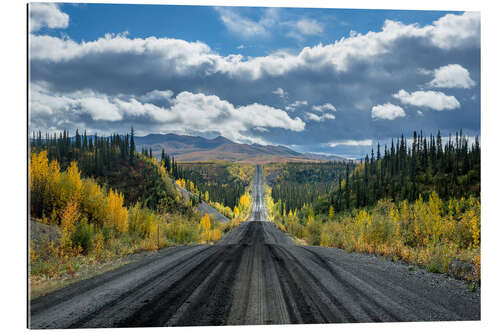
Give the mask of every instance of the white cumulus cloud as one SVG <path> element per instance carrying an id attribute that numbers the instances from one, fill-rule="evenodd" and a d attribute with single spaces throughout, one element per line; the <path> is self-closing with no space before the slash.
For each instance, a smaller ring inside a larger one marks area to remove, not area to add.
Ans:
<path id="1" fill-rule="evenodd" d="M 298 132 L 305 130 L 305 124 L 299 117 L 291 118 L 285 111 L 269 106 L 256 103 L 242 106 L 236 106 L 214 95 L 197 94 L 185 91 L 173 96 L 170 91 L 154 91 L 138 97 L 123 95 L 112 97 L 103 94 L 90 91 L 80 91 L 67 94 L 57 94 L 39 84 L 32 84 L 30 94 L 30 111 L 32 125 L 42 130 L 67 129 L 75 129 L 80 122 L 87 121 L 87 127 L 100 130 L 106 133 L 113 128 L 113 123 L 126 124 L 132 124 L 140 130 L 143 125 L 145 132 L 174 132 L 182 134 L 203 133 L 217 133 L 237 142 L 265 143 L 259 138 L 251 135 L 247 132 L 254 129 L 264 132 L 270 128 L 280 128 Z M 150 96 L 167 98 L 170 106 L 164 107 L 145 102 Z M 57 118 L 57 124 L 46 125 Z"/>
<path id="2" fill-rule="evenodd" d="M 389 120 L 393 120 L 400 117 L 405 117 L 406 115 L 404 109 L 399 106 L 389 103 L 373 106 L 371 112 L 372 118 L 384 119 Z"/>
<path id="3" fill-rule="evenodd" d="M 248 38 L 267 35 L 269 32 L 267 29 L 276 22 L 276 16 L 274 7 L 266 10 L 265 15 L 262 16 L 259 21 L 255 21 L 239 14 L 236 9 L 225 7 L 217 7 L 216 9 L 221 20 L 228 30 L 235 34 Z"/>
<path id="4" fill-rule="evenodd" d="M 436 71 L 444 64 L 460 64 L 470 71 L 469 77 L 475 79 L 480 70 L 479 45 L 480 15 L 472 13 L 446 15 L 430 24 L 409 24 L 387 20 L 382 27 L 363 33 L 355 33 L 327 44 L 317 44 L 294 51 L 287 49 L 257 57 L 247 57 L 242 54 L 224 55 L 204 43 L 164 37 L 134 38 L 126 34 L 109 34 L 93 40 L 73 40 L 68 36 L 30 34 L 30 84 L 41 84 L 50 91 L 31 100 L 30 125 L 35 129 L 83 127 L 101 132 L 105 129 L 122 132 L 133 124 L 147 133 L 172 131 L 201 135 L 215 130 L 233 139 L 250 140 L 247 130 L 272 142 L 287 144 L 291 142 L 328 142 L 335 139 L 360 138 L 379 126 L 388 137 L 402 133 L 397 122 L 370 121 L 371 116 L 396 118 L 417 110 L 450 109 L 467 102 L 473 106 L 456 113 L 456 117 L 442 117 L 433 112 L 419 119 L 423 127 L 451 127 L 466 123 L 479 131 L 479 79 L 471 90 L 458 90 L 450 96 L 433 92 L 409 93 L 418 90 L 441 90 L 436 88 L 422 88 L 427 81 L 440 86 L 470 85 L 470 81 L 444 76 L 444 70 Z M 245 17 L 252 9 L 235 9 L 234 13 L 248 20 L 242 27 L 260 39 L 270 32 L 289 32 L 281 22 L 290 21 L 284 9 L 280 11 L 283 20 L 274 21 L 274 14 L 263 9 L 256 9 L 251 16 Z M 247 111 L 254 118 L 263 117 L 268 125 L 272 123 L 291 130 L 298 130 L 307 122 L 320 121 L 323 114 L 336 115 L 334 108 L 350 111 L 345 118 L 330 122 L 313 132 L 303 132 L 297 135 L 285 135 L 269 126 L 257 126 L 255 119 L 244 119 L 237 111 Z M 391 100 L 406 109 L 406 104 L 421 106 L 391 113 L 380 105 L 391 101 L 384 99 L 403 88 L 410 91 L 396 94 L 400 100 Z M 187 120 L 188 114 L 195 114 L 211 125 L 204 128 L 198 119 Z M 222 121 L 225 110 L 233 110 L 228 113 L 233 122 Z M 261 35 L 253 23 L 260 24 L 266 32 Z M 200 114 L 191 110 L 196 108 L 207 112 Z M 379 106 L 372 115 L 369 111 L 373 106 Z M 94 112 L 106 107 L 100 116 Z M 307 115 L 305 111 L 316 113 L 316 117 Z M 258 44 L 245 42 L 248 48 Z M 197 98 L 193 92 L 204 92 Z M 295 115 L 286 111 L 301 111 Z"/>
<path id="5" fill-rule="evenodd" d="M 276 90 L 272 91 L 272 94 L 278 95 L 281 98 L 286 98 L 287 96 L 287 94 L 285 90 L 279 87 Z"/>
<path id="6" fill-rule="evenodd" d="M 435 91 L 417 91 L 410 93 L 402 89 L 397 93 L 392 95 L 393 97 L 399 99 L 402 103 L 412 105 L 419 107 L 425 107 L 439 111 L 446 110 L 450 110 L 455 109 L 460 107 L 459 101 L 453 96 L 448 96 L 441 92 Z"/>
<path id="7" fill-rule="evenodd" d="M 166 102 L 170 101 L 170 100 L 174 93 L 172 91 L 168 90 L 154 90 L 149 92 L 148 92 L 138 98 L 141 102 L 147 102 L 155 104 L 155 102 L 160 102 L 158 103 Z"/>
<path id="8" fill-rule="evenodd" d="M 232 55 L 224 57 L 216 53 L 207 45 L 201 42 L 189 42 L 177 39 L 151 37 L 130 39 L 123 35 L 107 35 L 94 41 L 77 43 L 73 40 L 49 36 L 30 36 L 30 55 L 32 60 L 47 61 L 52 63 L 78 61 L 85 57 L 96 58 L 96 63 L 100 57 L 124 55 L 131 59 L 135 56 L 140 56 L 144 66 L 140 67 L 136 60 L 125 66 L 135 68 L 135 73 L 149 72 L 162 73 L 167 76 L 178 75 L 189 76 L 198 71 L 205 77 L 219 73 L 246 80 L 256 80 L 265 76 L 278 77 L 295 70 L 320 72 L 329 69 L 344 72 L 349 71 L 351 63 L 358 61 L 372 61 L 377 57 L 383 56 L 391 53 L 397 42 L 406 38 L 420 38 L 424 44 L 446 49 L 461 48 L 472 40 L 479 40 L 479 33 L 475 31 L 465 31 L 457 22 L 467 21 L 479 25 L 479 16 L 466 13 L 462 15 L 449 14 L 445 16 L 447 24 L 438 20 L 432 25 L 421 27 L 416 24 L 408 24 L 387 20 L 380 32 L 369 32 L 341 39 L 327 45 L 319 44 L 312 47 L 305 47 L 297 55 L 284 52 L 277 52 L 264 56 L 245 59 L 240 55 Z M 241 35 L 256 35 L 263 34 L 265 30 L 258 22 L 254 24 L 243 20 L 239 21 L 237 14 L 228 9 L 224 8 L 218 12 L 225 13 L 239 23 Z M 453 39 L 452 45 L 442 41 Z M 449 26 L 456 26 L 456 30 L 450 31 Z M 447 36 L 436 39 L 435 36 Z M 266 22 L 273 19 L 262 19 Z"/>
<path id="9" fill-rule="evenodd" d="M 473 87 L 476 83 L 470 77 L 469 71 L 465 68 L 458 64 L 450 64 L 439 68 L 434 71 L 434 78 L 429 84 L 430 86 L 438 88 L 462 88 L 467 89 Z"/>
<path id="10" fill-rule="evenodd" d="M 66 28 L 69 23 L 69 16 L 61 11 L 60 10 L 57 4 L 51 3 L 30 3 L 29 6 L 29 28 L 31 32 L 37 31 L 44 27 L 47 27 L 52 29 L 57 28 Z"/>
<path id="11" fill-rule="evenodd" d="M 119 109 L 119 103 L 109 101 L 107 97 L 99 97 L 87 96 L 87 97 L 79 99 L 76 105 L 79 105 L 84 113 L 88 113 L 92 118 L 92 119 L 97 121 L 101 120 L 108 121 L 118 121 L 123 119 L 123 113 Z"/>
<path id="12" fill-rule="evenodd" d="M 333 148 L 333 147 L 340 146 L 371 146 L 373 143 L 374 142 L 370 139 L 367 139 L 363 140 L 343 140 L 331 142 L 327 145 L 329 146 Z"/>
<path id="13" fill-rule="evenodd" d="M 458 45 L 464 46 L 465 44 L 479 46 L 480 42 L 480 12 L 466 12 L 462 15 L 448 14 L 442 17 L 433 23 L 434 29 L 431 30 L 430 36 L 433 43 L 439 47 L 445 49 L 450 49 L 454 48 Z"/>
<path id="14" fill-rule="evenodd" d="M 323 32 L 323 26 L 317 20 L 311 19 L 302 19 L 298 21 L 296 25 L 299 32 L 305 35 L 314 35 L 319 34 Z"/>
<path id="15" fill-rule="evenodd" d="M 289 111 L 293 111 L 297 108 L 301 107 L 302 106 L 308 105 L 308 102 L 304 100 L 305 101 L 295 101 L 295 102 L 291 104 L 286 106 L 285 109 L 285 110 Z"/>
<path id="16" fill-rule="evenodd" d="M 330 111 L 335 112 L 336 110 L 336 108 L 330 103 L 325 103 L 327 104 L 319 105 L 314 105 L 312 108 L 313 111 L 320 112 Z"/>
<path id="17" fill-rule="evenodd" d="M 327 119 L 335 120 L 335 116 L 331 114 L 327 113 L 320 116 L 316 114 L 307 112 L 305 114 L 307 118 L 308 119 L 312 121 L 319 122 L 321 122 Z"/>
<path id="18" fill-rule="evenodd" d="M 318 35 L 322 33 L 324 29 L 322 24 L 317 21 L 318 20 L 312 19 L 304 18 L 297 21 L 292 21 L 284 22 L 283 25 L 291 30 L 287 34 L 287 36 L 300 40 L 304 40 L 304 36 Z"/>

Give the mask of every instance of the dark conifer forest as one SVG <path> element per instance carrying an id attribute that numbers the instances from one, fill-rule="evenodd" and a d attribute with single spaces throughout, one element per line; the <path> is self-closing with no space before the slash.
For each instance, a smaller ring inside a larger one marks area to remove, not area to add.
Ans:
<path id="1" fill-rule="evenodd" d="M 123 135 L 115 134 L 107 137 L 95 135 L 89 136 L 85 130 L 83 136 L 77 129 L 74 136 L 70 136 L 69 132 L 65 130 L 58 134 L 47 134 L 43 136 L 41 132 L 34 133 L 31 142 L 31 151 L 35 153 L 46 150 L 49 161 L 56 160 L 61 166 L 64 171 L 72 161 L 76 161 L 83 176 L 95 178 L 101 186 L 108 186 L 119 191 L 124 194 L 124 202 L 128 206 L 140 201 L 152 210 L 161 209 L 166 211 L 176 209 L 175 200 L 176 194 L 172 184 L 162 180 L 162 176 L 158 168 L 136 154 L 133 127 L 130 133 Z M 177 168 L 173 159 L 168 167 L 175 172 Z"/>
<path id="2" fill-rule="evenodd" d="M 286 211 L 300 209 L 306 204 L 312 204 L 318 213 L 327 213 L 332 205 L 337 212 L 354 208 L 369 207 L 374 205 L 381 199 L 390 199 L 396 203 L 405 200 L 414 201 L 421 196 L 426 200 L 432 192 L 436 192 L 441 199 L 459 198 L 471 195 L 480 197 L 480 145 L 478 136 L 472 142 L 461 131 L 443 138 L 439 130 L 436 135 L 424 136 L 422 132 L 415 132 L 411 139 L 402 136 L 392 140 L 391 145 L 382 147 L 380 144 L 362 159 L 358 161 L 330 162 L 326 163 L 290 163 L 266 167 L 272 196 L 275 201 L 279 201 Z"/>
<path id="3" fill-rule="evenodd" d="M 379 144 L 370 156 L 366 155 L 361 164 L 347 163 L 345 173 L 343 178 L 323 203 L 329 202 L 321 207 L 325 211 L 331 203 L 337 211 L 374 205 L 380 199 L 387 198 L 397 202 L 405 200 L 414 201 L 421 196 L 425 199 L 434 191 L 443 199 L 466 197 L 470 195 L 480 197 L 480 145 L 478 136 L 472 142 L 460 132 L 443 139 L 439 131 L 435 136 L 424 137 L 422 133 L 414 132 L 413 138 L 409 140 L 403 136 L 392 141 L 390 147 L 384 146 L 383 151 Z"/>

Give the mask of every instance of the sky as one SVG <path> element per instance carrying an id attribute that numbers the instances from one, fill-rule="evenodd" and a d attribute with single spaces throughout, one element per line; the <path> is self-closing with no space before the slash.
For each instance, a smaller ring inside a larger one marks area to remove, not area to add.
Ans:
<path id="1" fill-rule="evenodd" d="M 377 142 L 388 143 L 391 138 L 422 130 L 425 135 L 435 134 L 439 129 L 444 136 L 462 129 L 469 137 L 480 135 L 480 16 L 478 12 L 453 12 L 282 8 L 93 4 L 63 4 L 36 3 L 29 5 L 30 130 L 46 132 L 82 129 L 103 135 L 128 132 L 132 125 L 139 135 L 154 133 L 174 133 L 212 138 L 221 135 L 236 142 L 281 145 L 300 151 L 360 157 L 369 152 Z"/>

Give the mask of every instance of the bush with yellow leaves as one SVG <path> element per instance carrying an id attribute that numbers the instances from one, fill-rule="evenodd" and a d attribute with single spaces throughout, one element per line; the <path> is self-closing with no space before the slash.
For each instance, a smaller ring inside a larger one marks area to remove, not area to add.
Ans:
<path id="1" fill-rule="evenodd" d="M 436 193 L 431 193 L 427 202 L 421 197 L 413 203 L 404 201 L 396 205 L 388 200 L 380 200 L 376 206 L 368 210 L 363 209 L 354 211 L 337 216 L 332 220 L 328 216 L 328 221 L 322 224 L 320 240 L 321 245 L 341 248 L 351 251 L 374 253 L 425 266 L 431 272 L 447 272 L 451 261 L 456 259 L 470 262 L 474 264 L 475 272 L 480 272 L 480 200 L 474 197 L 449 200 L 448 204 L 443 202 Z M 479 279 L 479 273 L 475 274 Z"/>

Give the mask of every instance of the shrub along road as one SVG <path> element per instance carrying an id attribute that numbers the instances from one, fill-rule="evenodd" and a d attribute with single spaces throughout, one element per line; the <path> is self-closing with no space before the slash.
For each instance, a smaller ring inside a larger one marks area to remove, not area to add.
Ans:
<path id="1" fill-rule="evenodd" d="M 294 245 L 293 241 L 271 223 L 265 221 L 266 214 L 262 196 L 262 170 L 257 167 L 254 194 L 254 206 L 250 219 L 229 233 L 215 245 L 198 245 L 174 247 L 161 250 L 151 258 L 130 264 L 88 280 L 79 282 L 45 296 L 33 300 L 30 304 L 30 328 L 41 328 L 172 326 L 267 324 L 401 321 L 480 320 L 480 294 L 467 289 L 465 283 L 439 274 L 428 273 L 418 269 L 410 271 L 407 266 L 360 254 L 350 254 L 338 249 Z"/>

